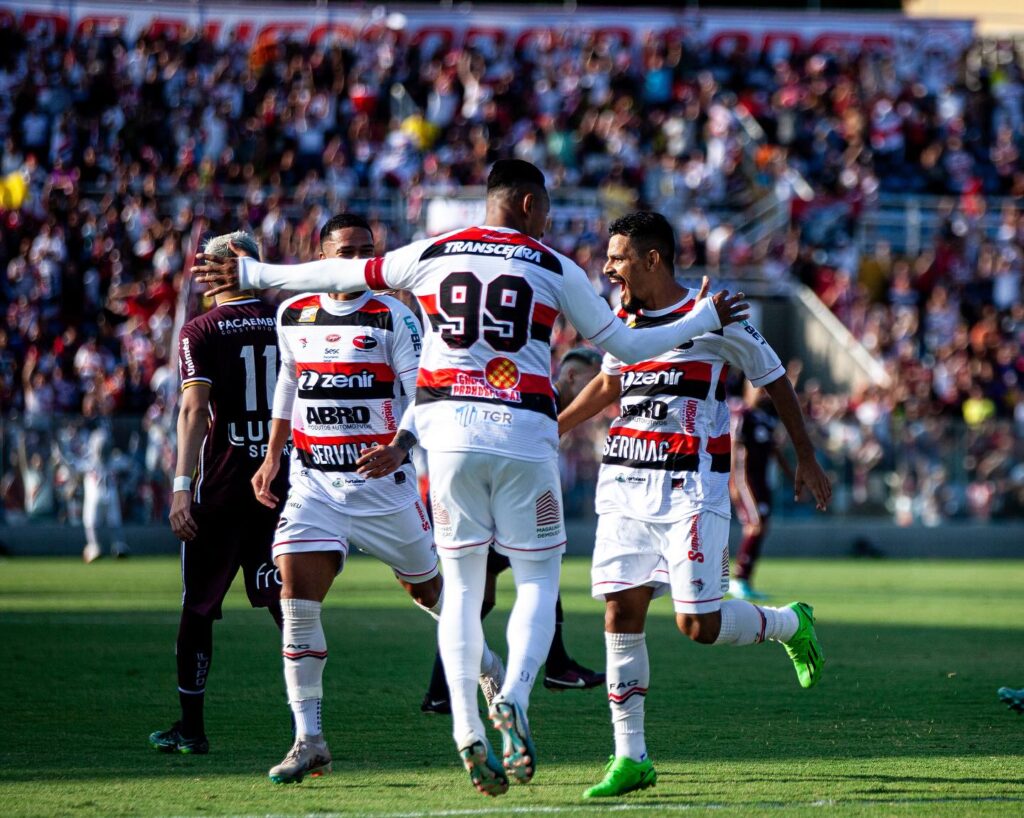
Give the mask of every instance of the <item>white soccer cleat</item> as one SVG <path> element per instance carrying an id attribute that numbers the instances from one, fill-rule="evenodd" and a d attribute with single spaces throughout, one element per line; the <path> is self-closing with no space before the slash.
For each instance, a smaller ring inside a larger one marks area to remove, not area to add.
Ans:
<path id="1" fill-rule="evenodd" d="M 87 564 L 94 562 L 101 557 L 101 551 L 100 546 L 94 543 L 90 543 L 85 546 L 82 553 L 83 561 Z"/>
<path id="2" fill-rule="evenodd" d="M 332 772 L 332 757 L 323 736 L 297 738 L 293 746 L 282 762 L 269 770 L 268 776 L 273 783 L 286 784 L 301 782 L 306 774 L 315 776 Z"/>
<path id="3" fill-rule="evenodd" d="M 505 668 L 500 657 L 496 652 L 491 651 L 492 659 L 490 666 L 481 672 L 479 679 L 479 685 L 489 708 L 502 689 L 505 678 Z"/>

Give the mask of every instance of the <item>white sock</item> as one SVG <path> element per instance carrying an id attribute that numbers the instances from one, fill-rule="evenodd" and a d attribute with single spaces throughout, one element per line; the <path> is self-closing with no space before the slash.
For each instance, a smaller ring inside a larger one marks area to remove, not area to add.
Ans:
<path id="1" fill-rule="evenodd" d="M 296 737 L 310 737 L 322 735 L 322 698 L 312 698 L 289 703 L 295 719 Z"/>
<path id="2" fill-rule="evenodd" d="M 444 605 L 441 611 L 438 630 L 438 643 L 445 670 L 451 700 L 453 736 L 459 749 L 486 736 L 485 729 L 479 713 L 477 692 L 484 642 L 480 611 L 484 593 L 486 575 L 487 553 L 457 556 L 441 555 L 447 591 Z"/>
<path id="3" fill-rule="evenodd" d="M 637 762 L 644 760 L 647 754 L 644 729 L 644 704 L 650 677 L 649 661 L 644 633 L 609 633 L 605 632 L 608 697 L 613 726 L 616 757 L 627 756 Z"/>
<path id="4" fill-rule="evenodd" d="M 414 600 L 415 604 L 438 622 L 440 622 L 441 613 L 443 609 L 444 595 L 444 588 L 443 586 L 437 601 L 433 607 L 429 608 Z M 492 667 L 495 656 L 484 640 L 480 670 L 481 674 Z"/>
<path id="5" fill-rule="evenodd" d="M 770 639 L 778 641 L 786 641 L 794 635 L 799 624 L 796 613 L 791 608 L 775 608 L 767 606 L 758 606 L 746 601 L 733 599 L 724 601 L 721 607 L 721 630 L 714 644 L 727 644 L 739 646 L 758 643 Z"/>
<path id="6" fill-rule="evenodd" d="M 322 603 L 311 600 L 295 599 L 282 599 L 283 632 L 282 636 L 285 679 L 289 703 L 296 721 L 296 737 L 318 736 L 322 734 L 321 707 L 323 693 L 322 682 L 323 671 L 327 656 L 326 643 L 320 617 Z"/>
<path id="7" fill-rule="evenodd" d="M 504 700 L 517 702 L 526 712 L 529 704 L 529 696 L 541 665 L 546 659 L 555 631 L 555 610 L 559 589 L 561 555 L 557 554 L 543 559 L 530 559 L 511 556 L 510 561 L 516 585 L 516 599 L 509 618 L 507 628 L 508 664 L 505 683 L 500 695 Z"/>

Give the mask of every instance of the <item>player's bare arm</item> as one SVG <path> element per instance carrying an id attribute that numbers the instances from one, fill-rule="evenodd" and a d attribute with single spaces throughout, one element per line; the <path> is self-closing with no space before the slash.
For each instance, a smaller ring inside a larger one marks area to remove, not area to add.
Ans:
<path id="1" fill-rule="evenodd" d="M 802 490 L 807 487 L 814 498 L 817 509 L 823 511 L 827 508 L 832 492 L 830 480 L 816 459 L 813 445 L 807 432 L 804 418 L 795 392 L 789 378 L 784 375 L 764 387 L 772 401 L 793 443 L 798 458 L 794 476 L 794 498 L 799 500 Z"/>
<path id="2" fill-rule="evenodd" d="M 186 478 L 190 481 L 196 469 L 204 438 L 208 430 L 210 386 L 202 383 L 192 383 L 183 391 L 177 424 L 177 457 L 176 478 Z M 192 514 L 192 492 L 191 487 L 173 492 L 169 520 L 171 527 L 176 536 L 183 540 L 191 540 L 197 535 L 198 529 Z"/>
<path id="3" fill-rule="evenodd" d="M 621 393 L 621 377 L 601 372 L 577 396 L 568 407 L 558 415 L 558 429 L 560 437 L 577 426 L 596 415 L 619 400 Z"/>
<path id="4" fill-rule="evenodd" d="M 273 417 L 266 455 L 263 461 L 251 480 L 256 500 L 269 508 L 276 508 L 281 500 L 271 492 L 270 488 L 280 468 L 281 457 L 291 435 L 291 424 L 289 420 Z"/>
<path id="5" fill-rule="evenodd" d="M 400 430 L 388 446 L 376 445 L 363 451 L 357 462 L 357 473 L 364 477 L 373 479 L 385 477 L 396 471 L 406 460 L 411 450 L 417 444 L 417 439 L 413 433 L 407 430 Z"/>

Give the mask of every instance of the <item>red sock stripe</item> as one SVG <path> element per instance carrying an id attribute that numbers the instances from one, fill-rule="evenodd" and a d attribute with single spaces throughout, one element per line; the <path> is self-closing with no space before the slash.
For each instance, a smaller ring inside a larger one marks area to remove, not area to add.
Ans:
<path id="1" fill-rule="evenodd" d="M 648 688 L 635 687 L 624 694 L 620 694 L 608 693 L 609 702 L 610 701 L 620 705 L 635 695 L 647 696 L 646 695 Z"/>
<path id="2" fill-rule="evenodd" d="M 765 637 L 766 627 L 767 622 L 766 617 L 762 609 L 758 606 L 754 606 L 758 613 L 761 619 L 761 627 L 759 637 L 757 641 L 761 642 L 765 641 Z"/>
<path id="3" fill-rule="evenodd" d="M 303 658 L 310 657 L 318 659 L 326 659 L 328 654 L 326 650 L 324 651 L 302 650 L 304 651 L 293 652 L 283 651 L 283 656 L 288 659 L 297 660 Z"/>

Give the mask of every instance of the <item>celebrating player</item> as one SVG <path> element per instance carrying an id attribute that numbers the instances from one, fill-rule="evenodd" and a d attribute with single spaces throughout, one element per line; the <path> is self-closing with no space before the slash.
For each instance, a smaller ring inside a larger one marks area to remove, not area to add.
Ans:
<path id="1" fill-rule="evenodd" d="M 273 309 L 249 291 L 229 290 L 216 295 L 216 307 L 184 324 L 179 337 L 179 362 L 182 394 L 177 433 L 177 463 L 170 517 L 171 528 L 182 541 L 183 606 L 177 640 L 176 653 L 181 719 L 167 730 L 151 733 L 150 744 L 163 752 L 208 753 L 203 716 L 204 695 L 212 658 L 213 621 L 222 617 L 221 604 L 240 566 L 243 572 L 247 594 L 253 607 L 267 607 L 280 627 L 279 584 L 272 562 L 271 550 L 278 508 L 267 509 L 253 500 L 249 481 L 264 456 L 277 371 L 278 351 Z M 208 257 L 234 257 L 228 243 L 253 259 L 260 255 L 255 239 L 245 232 L 211 238 L 204 249 Z M 278 496 L 287 488 L 284 474 L 272 488 Z"/>
<path id="2" fill-rule="evenodd" d="M 578 265 L 540 242 L 549 216 L 549 200 L 541 170 L 522 160 L 501 160 L 492 167 L 487 183 L 486 224 L 415 243 L 366 262 L 333 259 L 297 266 L 263 265 L 241 257 L 236 264 L 200 257 L 195 273 L 215 292 L 236 285 L 347 291 L 395 288 L 412 290 L 431 322 L 417 384 L 416 423 L 428 455 L 437 539 L 448 590 L 439 628 L 439 642 L 452 698 L 453 736 L 474 785 L 484 794 L 499 795 L 508 789 L 507 771 L 521 784 L 532 780 L 537 760 L 527 720 L 529 695 L 552 639 L 561 557 L 566 543 L 558 472 L 556 412 L 550 377 L 550 335 L 559 311 L 588 339 L 626 361 L 642 360 L 745 317 L 741 294 L 718 293 L 672 324 L 634 332 L 617 319 Z M 510 558 L 517 591 L 507 630 L 509 652 L 506 682 L 489 709 L 489 718 L 502 735 L 504 770 L 492 753 L 477 709 L 476 686 L 483 646 L 480 612 L 484 592 L 488 549 L 493 541 L 496 550 Z"/>
<path id="3" fill-rule="evenodd" d="M 583 666 L 574 660 L 568 653 L 563 640 L 563 613 L 560 593 L 556 601 L 554 635 L 545 662 L 544 686 L 550 690 L 590 689 L 604 684 L 605 674 Z M 556 406 L 562 408 L 570 403 L 600 370 L 601 356 L 598 351 L 587 347 L 577 347 L 569 351 L 562 357 L 554 390 Z M 431 713 L 451 713 L 449 694 L 442 661 L 439 653 L 435 660 L 428 690 L 421 705 L 421 711 Z M 511 566 L 508 557 L 495 551 L 493 545 L 488 554 L 486 583 L 481 616 L 482 621 L 496 604 L 497 577 Z"/>
<path id="4" fill-rule="evenodd" d="M 755 386 L 765 387 L 797 449 L 796 493 L 809 487 L 820 510 L 825 508 L 832 492 L 827 478 L 817 463 L 794 391 L 775 353 L 747 321 L 701 335 L 665 353 L 631 364 L 606 354 L 601 373 L 559 417 L 559 430 L 564 433 L 621 398 L 620 417 L 610 426 L 598 481 L 596 508 L 599 515 L 592 569 L 593 595 L 606 601 L 607 682 L 616 749 L 602 782 L 584 792 L 585 797 L 615 796 L 654 785 L 656 777 L 644 740 L 644 701 L 650 678 L 644 630 L 650 599 L 671 591 L 679 631 L 700 644 L 749 645 L 769 639 L 783 642 L 796 668 L 800 684 L 807 688 L 819 681 L 823 659 L 815 634 L 812 608 L 801 602 L 782 608 L 759 607 L 742 600 L 722 601 L 729 584 L 728 529 L 730 510 L 727 484 L 730 465 L 729 414 L 724 401 L 724 381 L 729 364 L 738 366 Z M 621 287 L 622 315 L 634 327 L 659 326 L 699 308 L 698 293 L 678 285 L 673 276 L 674 236 L 670 224 L 659 214 L 640 211 L 611 223 L 605 273 Z"/>
<path id="5" fill-rule="evenodd" d="M 278 336 L 283 368 L 275 391 L 269 444 L 264 462 L 251 481 L 258 501 L 271 508 L 280 502 L 272 488 L 289 435 L 293 443 L 290 488 L 272 549 L 282 582 L 284 670 L 289 701 L 296 724 L 295 743 L 282 762 L 271 769 L 268 776 L 277 783 L 300 782 L 304 776 L 330 769 L 331 755 L 324 738 L 321 719 L 322 679 L 327 653 L 320 606 L 352 545 L 388 564 L 415 602 L 436 616 L 441 607 L 441 582 L 430 524 L 416 493 L 416 476 L 406 454 L 416 440 L 397 435 L 404 449 L 404 463 L 388 478 L 378 479 L 359 473 L 372 467 L 374 454 L 362 455 L 366 447 L 391 441 L 397 434 L 403 394 L 413 396 L 422 342 L 419 322 L 398 299 L 364 293 L 303 294 L 283 303 L 278 311 Z M 343 213 L 330 219 L 320 231 L 321 258 L 369 258 L 373 253 L 373 234 L 364 218 Z M 486 652 L 487 674 L 501 674 L 500 659 Z"/>
<path id="6" fill-rule="evenodd" d="M 733 467 L 730 483 L 730 493 L 742 525 L 742 539 L 739 545 L 729 592 L 735 598 L 756 602 L 767 598 L 752 588 L 752 578 L 766 533 L 772 510 L 772 494 L 768 479 L 768 466 L 774 459 L 791 480 L 795 477 L 792 467 L 780 449 L 777 439 L 778 417 L 771 400 L 764 390 L 755 388 L 748 382 L 743 406 L 738 413 L 732 430 L 733 442 Z"/>

